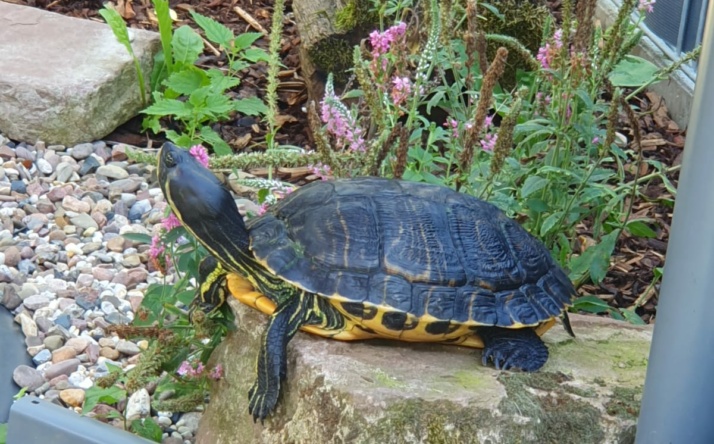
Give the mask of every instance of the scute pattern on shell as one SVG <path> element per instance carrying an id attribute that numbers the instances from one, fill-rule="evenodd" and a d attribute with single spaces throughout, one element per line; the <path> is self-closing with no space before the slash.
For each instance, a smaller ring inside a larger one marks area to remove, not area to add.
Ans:
<path id="1" fill-rule="evenodd" d="M 420 317 L 427 316 L 463 324 L 500 326 L 535 325 L 560 314 L 575 293 L 573 286 L 542 244 L 494 206 L 470 196 L 440 186 L 374 178 L 328 182 L 316 182 L 291 195 L 264 216 L 249 222 L 251 246 L 256 257 L 278 276 L 310 292 L 376 306 L 384 306 Z"/>

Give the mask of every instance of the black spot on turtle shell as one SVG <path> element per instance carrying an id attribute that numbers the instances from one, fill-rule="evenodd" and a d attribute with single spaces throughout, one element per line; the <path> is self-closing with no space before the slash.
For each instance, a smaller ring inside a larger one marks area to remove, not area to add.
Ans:
<path id="1" fill-rule="evenodd" d="M 372 306 L 365 306 L 364 304 L 357 302 L 342 302 L 341 305 L 344 310 L 350 315 L 364 320 L 369 320 L 373 319 L 376 315 L 378 311 L 376 307 Z"/>
<path id="2" fill-rule="evenodd" d="M 430 334 L 437 335 L 441 335 L 449 333 L 454 331 L 458 326 L 457 324 L 453 324 L 449 321 L 437 321 L 429 323 L 425 328 L 425 331 Z"/>
<path id="3" fill-rule="evenodd" d="M 402 331 L 405 323 L 407 320 L 407 314 L 403 312 L 392 311 L 384 313 L 382 320 L 382 325 L 386 328 L 390 330 L 398 331 Z"/>

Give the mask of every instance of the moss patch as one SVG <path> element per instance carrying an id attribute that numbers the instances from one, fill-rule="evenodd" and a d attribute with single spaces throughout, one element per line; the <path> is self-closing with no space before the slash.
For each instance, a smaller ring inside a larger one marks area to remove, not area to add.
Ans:
<path id="1" fill-rule="evenodd" d="M 534 442 L 586 444 L 590 443 L 594 444 L 602 442 L 605 435 L 600 423 L 600 413 L 595 407 L 568 394 L 561 385 L 564 375 L 542 372 L 540 373 L 505 373 L 499 376 L 499 381 L 505 385 L 508 396 L 502 400 L 499 408 L 505 413 L 522 415 L 534 419 L 529 426 L 537 438 Z M 548 391 L 547 395 L 540 396 L 532 392 L 533 388 Z"/>
<path id="2" fill-rule="evenodd" d="M 335 21 L 336 29 L 341 32 L 348 32 L 358 27 L 362 28 L 377 27 L 379 24 L 379 16 L 378 11 L 372 9 L 372 2 L 368 0 L 349 0 L 345 7 L 336 12 Z"/>
<path id="3" fill-rule="evenodd" d="M 353 51 L 353 44 L 347 39 L 336 36 L 331 36 L 318 42 L 308 50 L 308 56 L 318 71 L 322 73 L 326 76 L 330 73 L 334 74 L 335 82 L 340 85 L 344 85 L 349 78 L 349 71 L 352 67 Z"/>
<path id="4" fill-rule="evenodd" d="M 481 25 L 486 34 L 500 34 L 516 38 L 535 55 L 538 51 L 543 38 L 544 29 L 551 16 L 547 8 L 534 2 L 522 0 L 503 0 L 495 3 L 500 13 L 504 14 L 504 20 L 500 19 L 485 8 L 479 9 L 485 19 Z M 500 81 L 504 88 L 511 89 L 516 85 L 516 73 L 518 69 L 527 69 L 527 63 L 514 51 L 509 52 L 507 67 Z M 489 42 L 487 53 L 489 60 L 493 60 L 498 46 L 495 42 Z"/>
<path id="5" fill-rule="evenodd" d="M 464 407 L 448 402 L 437 402 L 429 403 L 418 400 L 410 400 L 393 404 L 388 409 L 385 416 L 372 426 L 369 435 L 369 442 L 382 443 L 423 442 L 430 444 L 456 444 L 466 442 L 473 442 L 479 431 L 483 430 L 492 419 L 490 412 Z"/>
<path id="6" fill-rule="evenodd" d="M 620 387 L 613 388 L 612 396 L 609 402 L 604 405 L 608 414 L 626 419 L 638 419 L 643 388 L 641 386 L 636 388 Z"/>

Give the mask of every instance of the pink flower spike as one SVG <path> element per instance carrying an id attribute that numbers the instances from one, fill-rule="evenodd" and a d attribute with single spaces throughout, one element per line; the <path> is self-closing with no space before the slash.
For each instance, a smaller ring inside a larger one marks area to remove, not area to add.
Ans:
<path id="1" fill-rule="evenodd" d="M 171 213 L 161 221 L 162 225 L 167 231 L 171 231 L 173 229 L 181 226 L 182 225 L 181 221 L 177 218 L 173 212 Z"/>
<path id="2" fill-rule="evenodd" d="M 596 145 L 600 143 L 600 141 L 599 137 L 595 136 L 592 140 L 592 144 L 595 145 Z"/>
<path id="3" fill-rule="evenodd" d="M 194 369 L 194 374 L 195 376 L 199 376 L 204 372 L 205 368 L 206 367 L 202 364 L 204 363 L 199 362 L 195 370 Z"/>
<path id="4" fill-rule="evenodd" d="M 208 153 L 205 147 L 201 145 L 196 145 L 191 147 L 189 151 L 190 154 L 200 162 L 203 166 L 207 168 L 209 164 L 209 160 Z"/>
<path id="5" fill-rule="evenodd" d="M 653 6 L 656 2 L 656 0 L 639 0 L 638 11 L 643 12 L 652 13 L 653 11 Z"/>
<path id="6" fill-rule="evenodd" d="M 149 256 L 153 259 L 155 259 L 161 255 L 165 251 L 165 247 L 161 243 L 161 239 L 157 234 L 152 237 L 151 245 L 149 251 Z"/>
<path id="7" fill-rule="evenodd" d="M 223 376 L 223 369 L 221 365 L 217 364 L 211 371 L 209 377 L 212 379 L 216 380 L 220 380 Z"/>
<path id="8" fill-rule="evenodd" d="M 190 374 L 193 373 L 193 369 L 191 365 L 188 361 L 183 361 L 177 371 L 178 376 L 185 376 Z"/>
<path id="9" fill-rule="evenodd" d="M 482 140 L 480 141 L 481 147 L 482 145 L 483 150 L 491 152 L 494 148 L 497 141 L 498 136 L 495 134 L 486 134 Z"/>

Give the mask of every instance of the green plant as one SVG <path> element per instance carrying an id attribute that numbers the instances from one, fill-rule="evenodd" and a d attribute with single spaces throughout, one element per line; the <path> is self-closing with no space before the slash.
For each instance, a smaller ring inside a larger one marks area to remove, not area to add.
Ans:
<path id="1" fill-rule="evenodd" d="M 104 19 L 110 27 L 117 41 L 123 45 L 132 58 L 139 84 L 140 94 L 143 106 L 147 106 L 147 99 L 144 73 L 136 56 L 133 51 L 126 24 L 120 14 L 115 9 L 101 8 L 98 12 Z"/>
<path id="2" fill-rule="evenodd" d="M 236 73 L 253 63 L 267 59 L 266 53 L 260 49 L 251 47 L 252 43 L 263 35 L 259 33 L 245 33 L 237 36 L 228 28 L 212 19 L 193 12 L 192 16 L 197 25 L 203 30 L 207 39 L 220 47 L 228 61 L 228 70 L 210 69 L 204 70 L 194 65 L 205 48 L 200 35 L 186 24 L 171 32 L 161 32 L 163 42 L 170 34 L 170 51 L 164 46 L 164 64 L 158 63 L 154 70 L 167 73 L 166 78 L 160 82 L 160 89 L 153 92 L 153 104 L 142 112 L 148 115 L 144 122 L 144 127 L 156 132 L 164 131 L 169 139 L 180 146 L 189 146 L 204 143 L 210 145 L 216 154 L 223 155 L 233 152 L 210 125 L 228 118 L 234 112 L 250 115 L 264 114 L 268 109 L 259 98 L 232 99 L 227 92 L 241 83 Z M 161 122 L 166 116 L 181 122 L 182 131 L 163 128 Z M 166 21 L 159 16 L 159 27 Z"/>
<path id="3" fill-rule="evenodd" d="M 204 48 L 204 43 L 200 35 L 186 24 L 174 30 L 167 0 L 153 0 L 157 17 L 162 48 L 155 58 L 150 83 L 153 103 L 142 111 L 147 115 L 142 126 L 156 133 L 164 131 L 169 139 L 179 145 L 188 146 L 206 143 L 219 155 L 231 154 L 232 149 L 210 125 L 226 120 L 234 113 L 249 115 L 263 115 L 269 110 L 259 98 L 232 99 L 228 91 L 240 85 L 238 73 L 253 63 L 270 60 L 264 50 L 250 46 L 263 35 L 259 33 L 244 33 L 236 37 L 229 28 L 208 17 L 192 12 L 192 18 L 205 34 L 207 40 L 219 46 L 228 61 L 227 70 L 215 69 L 203 70 L 195 65 Z M 99 11 L 110 26 L 117 40 L 123 44 L 133 59 L 139 80 L 142 99 L 146 106 L 145 82 L 143 73 L 131 46 L 125 21 L 115 10 L 105 8 Z M 162 127 L 162 120 L 166 118 L 174 119 L 179 123 L 180 131 Z"/>
<path id="4" fill-rule="evenodd" d="M 600 282 L 609 270 L 610 258 L 620 236 L 625 232 L 635 236 L 654 236 L 647 220 L 630 218 L 632 204 L 644 179 L 629 176 L 624 165 L 651 161 L 643 158 L 637 116 L 626 99 L 643 88 L 667 76 L 697 53 L 689 54 L 667 68 L 658 69 L 645 60 L 628 55 L 642 34 L 635 24 L 629 18 L 638 2 L 625 0 L 616 24 L 607 31 L 592 27 L 595 1 L 574 2 L 565 0 L 562 28 L 556 29 L 552 21 L 545 22 L 544 39 L 536 58 L 513 36 L 483 35 L 475 1 L 467 1 L 465 11 L 445 2 L 440 9 L 433 0 L 426 20 L 431 26 L 423 48 L 414 55 L 405 49 L 408 31 L 402 23 L 370 35 L 370 51 L 356 47 L 353 59 L 359 89 L 345 92 L 342 97 L 335 96 L 330 80 L 318 115 L 317 106 L 308 107 L 309 122 L 322 160 L 335 175 L 376 174 L 447 185 L 489 200 L 519 220 L 530 231 L 543 240 L 558 261 L 568 269 L 575 283 Z M 498 85 L 510 52 L 500 47 L 491 63 L 483 57 L 485 41 L 498 42 L 521 55 L 530 71 L 518 73 L 517 90 L 508 92 Z M 441 31 L 439 23 L 465 23 L 467 28 L 464 40 Z M 617 146 L 615 134 L 624 121 L 631 127 L 632 141 L 630 147 Z M 578 226 L 588 225 L 590 241 L 586 250 L 575 241 Z M 672 189 L 661 165 L 646 180 L 660 179 Z M 633 311 L 615 314 L 633 321 Z M 625 87 L 638 88 L 628 95 L 623 91 Z M 390 10 L 397 17 L 402 17 L 402 10 Z"/>

